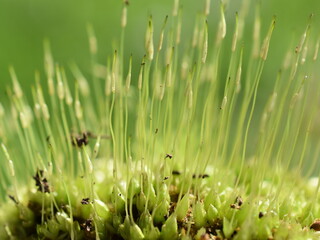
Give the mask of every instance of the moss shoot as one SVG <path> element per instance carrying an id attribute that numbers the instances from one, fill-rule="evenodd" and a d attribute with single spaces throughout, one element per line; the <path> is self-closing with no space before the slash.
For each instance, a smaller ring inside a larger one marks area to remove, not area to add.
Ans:
<path id="1" fill-rule="evenodd" d="M 120 18 L 121 35 L 105 65 L 97 61 L 98 43 L 92 26 L 88 25 L 88 39 L 91 56 L 91 73 L 85 73 L 74 63 L 64 66 L 58 64 L 51 53 L 49 41 L 44 42 L 44 75 L 36 71 L 34 85 L 29 89 L 22 89 L 19 83 L 24 78 L 9 67 L 12 83 L 7 89 L 8 102 L 0 105 L 0 158 L 2 166 L 0 170 L 0 239 L 182 239 L 318 239 L 320 228 L 320 207 L 318 167 L 320 149 L 319 138 L 319 38 L 310 19 L 306 21 L 305 30 L 293 38 L 292 44 L 287 44 L 287 53 L 278 72 L 265 72 L 265 63 L 275 61 L 267 56 L 276 43 L 271 39 L 276 26 L 276 18 L 271 16 L 267 23 L 261 17 L 258 3 L 256 7 L 253 27 L 248 22 L 248 5 L 245 1 L 229 23 L 225 16 L 227 5 L 223 2 L 219 4 L 204 1 L 204 9 L 194 20 L 193 33 L 183 38 L 181 33 L 186 27 L 182 20 L 183 11 L 179 1 L 175 0 L 172 13 L 164 17 L 158 28 L 151 15 L 147 20 L 143 56 L 126 55 L 124 39 L 130 37 L 126 33 L 129 4 L 125 0 Z M 211 22 L 210 13 L 212 8 L 219 9 L 219 19 Z M 267 81 L 271 88 L 265 90 L 261 81 Z M 253 35 L 249 43 L 247 35 L 248 31 Z"/>

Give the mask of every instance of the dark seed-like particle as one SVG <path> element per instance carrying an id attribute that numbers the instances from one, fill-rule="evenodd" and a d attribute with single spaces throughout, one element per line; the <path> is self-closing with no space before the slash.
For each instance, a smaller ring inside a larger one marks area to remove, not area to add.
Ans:
<path id="1" fill-rule="evenodd" d="M 240 206 L 239 206 L 235 204 L 230 204 L 230 208 L 236 209 L 240 209 Z"/>
<path id="2" fill-rule="evenodd" d="M 18 202 L 15 198 L 14 196 L 10 195 L 7 196 L 16 204 L 18 204 Z"/>
<path id="3" fill-rule="evenodd" d="M 49 187 L 48 180 L 44 177 L 43 176 L 43 170 L 39 170 L 37 171 L 35 176 L 33 176 L 34 181 L 35 179 L 36 184 L 34 184 L 38 187 L 38 191 L 44 192 L 46 193 L 50 193 L 50 189 Z"/>
<path id="4" fill-rule="evenodd" d="M 87 232 L 89 233 L 89 232 L 93 231 L 94 227 L 93 229 L 92 220 L 90 219 L 86 219 L 84 223 L 80 224 L 81 229 L 82 229 Z"/>
<path id="5" fill-rule="evenodd" d="M 241 206 L 243 204 L 243 200 L 242 200 L 241 196 L 237 196 L 235 202 L 238 206 Z"/>
<path id="6" fill-rule="evenodd" d="M 87 145 L 89 143 L 88 134 L 87 132 L 83 132 L 81 137 L 81 135 L 79 136 L 72 136 L 72 145 L 74 146 L 81 147 Z"/>
<path id="7" fill-rule="evenodd" d="M 264 214 L 263 212 L 259 212 L 259 218 L 261 218 L 265 215 Z"/>
<path id="8" fill-rule="evenodd" d="M 320 231 L 320 220 L 318 219 L 316 220 L 311 224 L 310 229 L 312 229 L 316 231 Z"/>
<path id="9" fill-rule="evenodd" d="M 166 158 L 172 159 L 173 156 L 170 154 L 166 154 L 166 155 L 165 159 Z"/>
<path id="10" fill-rule="evenodd" d="M 86 205 L 87 205 L 91 202 L 89 202 L 90 198 L 84 198 L 81 200 L 81 204 Z"/>
<path id="11" fill-rule="evenodd" d="M 174 170 L 172 172 L 173 175 L 180 175 L 182 173 L 178 172 L 180 171 Z"/>
<path id="12" fill-rule="evenodd" d="M 193 173 L 192 178 L 200 178 L 205 179 L 203 178 L 207 178 L 210 176 L 207 174 L 200 174 L 198 175 L 194 174 Z"/>

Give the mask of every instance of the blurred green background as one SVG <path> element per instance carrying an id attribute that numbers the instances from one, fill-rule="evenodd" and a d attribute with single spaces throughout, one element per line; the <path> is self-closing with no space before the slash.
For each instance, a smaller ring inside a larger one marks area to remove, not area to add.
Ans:
<path id="1" fill-rule="evenodd" d="M 123 4 L 123 0 L 0 0 L 0 101 L 8 110 L 9 104 L 6 94 L 6 86 L 11 84 L 8 67 L 13 65 L 23 88 L 31 95 L 30 87 L 34 82 L 34 74 L 36 70 L 40 71 L 42 81 L 46 82 L 43 69 L 43 39 L 49 39 L 54 60 L 68 69 L 68 63 L 73 62 L 79 65 L 82 72 L 87 76 L 91 76 L 91 66 L 87 30 L 87 23 L 92 25 L 98 41 L 98 62 L 105 65 L 108 57 L 112 54 L 114 47 L 120 39 L 120 21 Z M 273 16 L 277 15 L 277 21 L 271 42 L 269 54 L 262 77 L 256 111 L 261 111 L 272 89 L 278 70 L 282 64 L 284 56 L 289 46 L 294 50 L 308 22 L 310 13 L 314 14 L 314 22 L 312 26 L 316 35 L 320 33 L 320 0 L 250 0 L 249 11 L 246 19 L 243 39 L 245 50 L 244 54 L 246 59 L 250 53 L 255 6 L 258 1 L 261 5 L 261 39 L 265 35 Z M 149 15 L 152 14 L 155 28 L 155 44 L 157 44 L 161 26 L 166 15 L 171 15 L 174 0 L 131 0 L 128 9 L 128 22 L 125 40 L 125 59 L 129 59 L 129 54 L 133 54 L 135 75 L 138 71 L 141 59 L 145 53 L 144 44 L 145 31 Z M 182 39 L 182 47 L 191 40 L 191 36 L 195 23 L 196 15 L 204 9 L 205 0 L 179 0 L 183 8 Z M 242 0 L 230 0 L 226 10 L 227 30 L 227 43 L 231 42 L 235 19 L 235 13 L 240 10 Z M 219 0 L 211 0 L 211 14 L 208 20 L 209 32 L 209 39 L 214 39 L 219 18 Z M 227 70 L 230 50 L 230 43 L 227 51 L 223 53 L 222 72 Z M 260 121 L 253 121 L 251 134 L 254 135 Z M 311 141 L 315 146 L 319 139 L 319 131 Z M 72 75 L 67 71 L 69 80 L 73 80 Z M 255 144 L 251 144 L 250 148 L 255 148 Z"/>
<path id="2" fill-rule="evenodd" d="M 73 61 L 79 65 L 84 73 L 89 73 L 90 61 L 86 27 L 87 23 L 91 23 L 96 33 L 99 48 L 98 57 L 100 63 L 106 63 L 107 56 L 113 51 L 112 43 L 120 39 L 120 18 L 123 1 L 119 0 L 0 0 L 0 102 L 6 102 L 5 91 L 6 85 L 11 84 L 7 66 L 13 65 L 23 87 L 28 87 L 34 80 L 34 70 L 43 70 L 43 39 L 49 38 L 55 61 L 63 65 Z M 293 35 L 300 35 L 305 27 L 310 13 L 315 13 L 314 21 L 319 25 L 320 2 L 316 0 L 261 0 L 262 32 L 263 36 L 273 15 L 277 15 L 277 24 L 271 46 L 270 56 L 273 60 L 267 62 L 266 71 L 270 77 L 274 78 L 283 58 L 284 52 Z M 173 0 L 131 0 L 128 12 L 128 27 L 125 41 L 126 55 L 133 53 L 134 61 L 139 62 L 144 53 L 144 34 L 148 15 L 152 14 L 155 24 L 155 31 L 158 32 L 164 17 L 172 11 Z M 181 0 L 180 3 L 183 7 L 183 33 L 186 37 L 192 31 L 196 14 L 203 9 L 205 0 Z M 227 14 L 227 20 L 228 26 L 233 25 L 235 12 L 240 10 L 241 0 L 231 0 L 228 5 Z M 211 1 L 212 17 L 209 21 L 209 25 L 215 25 L 214 21 L 218 18 L 219 1 Z M 250 10 L 245 27 L 247 31 L 252 29 L 254 8 L 256 0 L 251 0 Z M 246 35 L 244 42 L 251 37 L 251 33 Z M 227 34 L 232 37 L 232 29 Z M 267 80 L 261 83 L 267 85 Z M 211 33 L 216 29 L 210 28 Z"/>

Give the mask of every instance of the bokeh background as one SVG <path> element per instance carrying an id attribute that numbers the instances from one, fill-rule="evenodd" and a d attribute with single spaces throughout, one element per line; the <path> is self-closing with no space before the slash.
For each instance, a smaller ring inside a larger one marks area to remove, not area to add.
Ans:
<path id="1" fill-rule="evenodd" d="M 28 89 L 34 82 L 35 70 L 40 71 L 41 79 L 46 83 L 43 67 L 43 39 L 49 39 L 55 62 L 66 67 L 69 80 L 73 81 L 72 75 L 68 69 L 70 63 L 75 62 L 80 68 L 83 74 L 89 78 L 91 74 L 91 65 L 87 29 L 87 25 L 91 24 L 95 32 L 98 42 L 98 53 L 97 57 L 100 64 L 105 64 L 119 42 L 121 29 L 120 22 L 123 4 L 123 0 L 0 0 L 0 102 L 5 106 L 9 104 L 6 94 L 6 87 L 11 84 L 8 68 L 13 65 L 23 89 Z M 274 15 L 278 18 L 271 42 L 269 54 L 262 77 L 256 110 L 261 111 L 272 89 L 278 70 L 281 66 L 288 47 L 294 48 L 307 25 L 310 14 L 314 14 L 312 26 L 315 34 L 320 36 L 320 0 L 250 0 L 249 11 L 246 19 L 243 39 L 246 57 L 250 52 L 256 2 L 260 4 L 261 20 L 261 34 L 264 36 Z M 144 44 L 144 37 L 149 15 L 153 17 L 156 41 L 165 16 L 171 14 L 174 0 L 131 0 L 128 9 L 128 22 L 125 38 L 125 59 L 129 59 L 129 55 L 133 53 L 134 69 L 133 78 L 136 78 L 142 57 L 145 53 Z M 182 21 L 182 41 L 190 41 L 197 14 L 204 10 L 205 0 L 179 0 L 183 10 Z M 226 11 L 227 31 L 227 40 L 231 41 L 235 19 L 235 13 L 241 9 L 242 0 L 229 0 Z M 208 20 L 209 28 L 209 37 L 214 38 L 219 17 L 220 0 L 211 0 L 211 14 Z M 221 64 L 222 68 L 228 66 L 228 56 L 225 57 L 226 64 Z M 313 140 L 315 145 L 319 138 L 318 133 Z M 254 123 L 253 128 L 258 127 Z"/>
<path id="2" fill-rule="evenodd" d="M 92 24 L 98 40 L 98 58 L 100 63 L 106 63 L 107 56 L 113 52 L 113 43 L 120 39 L 120 19 L 123 0 L 118 0 L 0 0 L 0 101 L 5 104 L 6 100 L 5 93 L 5 88 L 10 82 L 8 66 L 13 65 L 23 87 L 29 87 L 34 80 L 34 74 L 35 70 L 43 71 L 43 40 L 46 38 L 50 40 L 51 46 L 55 61 L 65 66 L 72 61 L 77 63 L 85 74 L 90 72 L 90 60 L 86 24 Z M 270 57 L 271 61 L 267 62 L 265 76 L 274 78 L 277 70 L 281 64 L 285 51 L 293 36 L 301 34 L 307 23 L 309 14 L 314 13 L 315 26 L 319 26 L 320 18 L 320 2 L 316 0 L 261 0 L 262 32 L 267 28 L 273 15 L 277 15 L 277 24 L 271 45 Z M 159 31 L 164 17 L 172 11 L 173 0 L 131 0 L 128 12 L 128 27 L 125 40 L 126 54 L 132 53 L 136 62 L 140 61 L 144 53 L 144 34 L 148 16 L 152 13 L 155 24 L 155 32 Z M 183 7 L 183 33 L 187 38 L 193 27 L 196 14 L 203 9 L 205 0 L 181 0 L 180 3 Z M 240 10 L 241 0 L 231 0 L 228 5 L 227 14 L 227 21 L 229 25 L 233 25 L 235 12 Z M 254 8 L 256 0 L 251 0 L 250 9 L 245 28 L 247 32 L 252 29 Z M 213 0 L 211 3 L 212 17 L 209 21 L 209 27 L 218 18 L 219 1 Z M 268 82 L 263 78 L 262 85 L 268 86 Z M 251 38 L 251 34 L 245 34 L 245 43 L 247 38 Z M 231 29 L 227 35 L 232 36 Z M 216 31 L 211 27 L 210 32 Z"/>

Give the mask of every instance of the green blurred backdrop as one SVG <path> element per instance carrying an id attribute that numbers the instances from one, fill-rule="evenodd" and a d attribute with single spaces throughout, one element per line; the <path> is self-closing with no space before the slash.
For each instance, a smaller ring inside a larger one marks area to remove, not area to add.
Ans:
<path id="1" fill-rule="evenodd" d="M 98 41 L 98 62 L 105 65 L 108 58 L 112 53 L 117 42 L 120 38 L 120 22 L 123 0 L 0 0 L 0 102 L 8 108 L 9 103 L 5 93 L 7 85 L 11 84 L 8 67 L 13 64 L 21 84 L 25 89 L 30 88 L 34 81 L 34 74 L 37 69 L 41 72 L 41 80 L 45 81 L 43 70 L 43 39 L 49 39 L 55 61 L 68 69 L 68 63 L 73 62 L 78 64 L 82 72 L 87 76 L 91 76 L 91 65 L 86 25 L 90 23 L 93 27 Z M 260 112 L 267 97 L 269 96 L 278 71 L 282 64 L 284 56 L 289 46 L 294 49 L 308 22 L 310 13 L 314 13 L 313 26 L 315 34 L 320 34 L 320 0 L 251 0 L 249 11 L 245 25 L 244 39 L 245 57 L 250 54 L 252 34 L 254 19 L 254 11 L 257 1 L 261 3 L 261 34 L 264 36 L 274 14 L 278 17 L 271 43 L 269 54 L 262 77 L 256 111 Z M 144 36 L 149 14 L 152 14 L 155 28 L 155 41 L 156 45 L 162 23 L 166 15 L 171 16 L 173 0 L 131 0 L 128 9 L 128 22 L 125 41 L 125 60 L 133 53 L 134 67 L 136 74 L 139 69 L 141 59 L 145 53 L 144 46 Z M 203 11 L 205 0 L 179 0 L 183 7 L 182 44 L 190 41 L 197 13 Z M 230 0 L 226 11 L 227 23 L 227 39 L 231 42 L 236 12 L 240 10 L 242 0 Z M 219 0 L 211 0 L 211 14 L 208 20 L 209 28 L 209 36 L 213 41 L 219 17 Z M 255 136 L 259 121 L 253 121 L 251 134 Z M 222 71 L 226 71 L 228 64 L 228 52 L 224 58 L 225 64 L 221 64 Z M 315 145 L 319 140 L 319 131 L 311 141 Z M 72 75 L 67 71 L 69 80 L 73 80 Z M 255 148 L 254 143 L 250 147 Z M 28 89 L 29 94 L 32 92 Z"/>
<path id="2" fill-rule="evenodd" d="M 90 63 L 86 27 L 87 22 L 92 24 L 98 40 L 99 49 L 98 54 L 99 62 L 103 64 L 112 51 L 112 43 L 120 38 L 120 18 L 123 1 L 119 0 L 0 0 L 0 102 L 6 102 L 5 91 L 5 86 L 11 83 L 8 71 L 8 66 L 13 64 L 23 87 L 28 87 L 34 80 L 34 70 L 43 70 L 43 41 L 46 37 L 50 40 L 52 51 L 56 62 L 66 66 L 72 60 L 80 66 L 84 73 L 89 73 Z M 320 4 L 319 0 L 261 0 L 262 27 L 263 35 L 273 15 L 277 16 L 277 24 L 271 46 L 270 56 L 273 60 L 267 62 L 265 79 L 269 76 L 274 78 L 290 39 L 295 34 L 300 35 L 305 27 L 310 13 L 315 13 L 314 21 L 319 22 Z M 131 0 L 128 12 L 128 26 L 125 43 L 127 55 L 133 53 L 135 62 L 139 62 L 144 53 L 144 33 L 148 15 L 152 14 L 155 22 L 155 31 L 159 30 L 161 24 L 165 16 L 171 12 L 173 0 Z M 181 0 L 180 2 L 183 7 L 183 34 L 187 34 L 192 31 L 196 13 L 202 10 L 205 0 Z M 227 12 L 227 22 L 232 26 L 234 22 L 234 13 L 240 9 L 241 0 L 229 0 Z M 218 18 L 219 2 L 215 0 L 211 2 L 212 15 L 208 25 L 215 26 L 214 21 Z M 246 31 L 251 30 L 253 21 L 253 11 L 256 0 L 252 0 L 249 14 L 246 24 Z M 246 38 L 251 38 L 251 34 L 246 34 Z M 232 36 L 232 29 L 227 33 Z M 261 83 L 267 85 L 268 80 Z M 210 28 L 211 32 L 216 29 Z"/>

